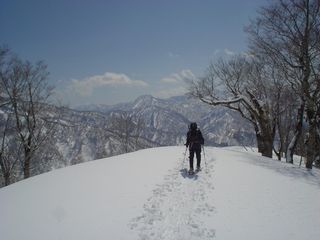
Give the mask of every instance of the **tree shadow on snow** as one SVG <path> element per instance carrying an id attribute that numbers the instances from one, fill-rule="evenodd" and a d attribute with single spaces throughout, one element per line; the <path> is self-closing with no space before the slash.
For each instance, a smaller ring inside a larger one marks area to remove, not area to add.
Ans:
<path id="1" fill-rule="evenodd" d="M 316 186 L 320 188 L 320 173 L 319 169 L 314 169 L 310 170 L 296 165 L 290 164 L 273 159 L 265 157 L 260 156 L 262 157 L 253 156 L 248 158 L 248 154 L 246 153 L 243 158 L 248 160 L 255 165 L 263 167 L 281 174 L 282 175 L 292 178 L 298 179 L 299 178 L 304 181 Z"/>

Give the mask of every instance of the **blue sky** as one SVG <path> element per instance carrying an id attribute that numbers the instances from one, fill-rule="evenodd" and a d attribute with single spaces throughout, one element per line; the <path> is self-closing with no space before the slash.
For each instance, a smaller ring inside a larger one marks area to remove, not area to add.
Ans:
<path id="1" fill-rule="evenodd" d="M 22 58 L 35 62 L 39 60 L 44 60 L 50 73 L 49 80 L 56 88 L 57 97 L 64 103 L 72 106 L 95 103 L 108 104 L 130 101 L 143 94 L 149 94 L 163 98 L 183 94 L 185 87 L 183 79 L 202 75 L 210 62 L 219 56 L 228 55 L 245 51 L 247 47 L 247 38 L 242 28 L 249 23 L 249 19 L 255 17 L 257 8 L 266 4 L 268 0 L 123 0 L 0 0 L 0 13 L 1 45 L 7 45 Z"/>

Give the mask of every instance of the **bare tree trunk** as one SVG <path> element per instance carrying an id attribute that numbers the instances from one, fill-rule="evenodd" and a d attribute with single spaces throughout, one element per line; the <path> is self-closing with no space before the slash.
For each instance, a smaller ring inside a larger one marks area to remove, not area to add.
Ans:
<path id="1" fill-rule="evenodd" d="M 277 125 L 278 131 L 277 129 L 279 136 L 279 146 L 277 150 L 274 145 L 273 147 L 273 151 L 274 151 L 276 155 L 278 160 L 281 161 L 282 155 L 283 157 L 284 147 L 284 138 L 281 132 L 280 126 L 278 123 Z"/>
<path id="2" fill-rule="evenodd" d="M 28 142 L 28 145 L 24 147 L 25 151 L 24 149 L 24 164 L 23 169 L 24 175 L 24 179 L 26 179 L 30 177 L 30 166 L 32 157 L 32 153 L 30 148 L 29 145 L 30 142 Z"/>
<path id="3" fill-rule="evenodd" d="M 1 170 L 3 177 L 5 186 L 8 186 L 10 183 L 10 172 L 8 171 L 7 170 L 3 163 L 2 158 L 0 161 Z M 1 155 L 0 157 L 1 159 Z"/>
<path id="4" fill-rule="evenodd" d="M 317 154 L 316 153 L 317 144 L 316 137 L 316 127 L 314 123 L 315 122 L 311 122 L 309 126 L 308 133 L 308 137 L 306 143 L 307 150 L 306 151 L 306 168 L 311 169 L 312 169 L 313 165 L 313 163 L 315 160 Z"/>
<path id="5" fill-rule="evenodd" d="M 262 155 L 263 156 L 267 157 L 272 158 L 272 153 L 273 151 L 272 146 L 272 142 L 271 142 L 267 139 L 263 138 L 265 139 L 261 139 L 260 142 L 258 150 Z M 271 148 L 270 146 L 271 144 Z"/>
<path id="6" fill-rule="evenodd" d="M 30 165 L 31 157 L 27 156 L 24 161 L 24 165 L 23 169 L 24 175 L 24 179 L 26 179 L 30 177 Z"/>
<path id="7" fill-rule="evenodd" d="M 5 186 L 11 185 L 10 184 L 10 174 L 6 174 L 8 173 L 4 174 L 4 178 L 5 182 L 4 181 Z"/>
<path id="8" fill-rule="evenodd" d="M 316 143 L 318 147 L 317 149 L 316 147 L 316 151 L 315 162 L 314 160 L 315 167 L 320 168 L 320 146 L 319 148 L 320 144 L 320 102 L 317 107 L 316 125 Z"/>
<path id="9" fill-rule="evenodd" d="M 289 163 L 293 163 L 293 157 L 297 144 L 302 132 L 303 120 L 304 108 L 304 104 L 302 104 L 299 109 L 298 111 L 296 128 L 295 129 L 294 135 L 287 149 L 286 154 L 286 162 Z"/>
<path id="10" fill-rule="evenodd" d="M 3 167 L 1 163 L 1 168 L 4 181 L 4 185 L 7 186 L 10 184 L 10 172 L 6 171 L 4 167 L 4 165 Z"/>
<path id="11" fill-rule="evenodd" d="M 5 186 L 8 186 L 10 183 L 11 167 L 14 166 L 14 163 L 9 162 L 8 159 L 8 151 L 6 151 L 7 147 L 6 142 L 6 134 L 8 129 L 9 117 L 8 117 L 5 125 L 3 131 L 2 139 L 0 151 L 0 165 L 4 181 Z"/>
<path id="12" fill-rule="evenodd" d="M 263 135 L 259 133 L 256 134 L 258 150 L 262 155 L 263 156 L 267 157 L 272 158 L 273 148 L 273 140 L 272 136 L 268 133 L 264 135 Z"/>

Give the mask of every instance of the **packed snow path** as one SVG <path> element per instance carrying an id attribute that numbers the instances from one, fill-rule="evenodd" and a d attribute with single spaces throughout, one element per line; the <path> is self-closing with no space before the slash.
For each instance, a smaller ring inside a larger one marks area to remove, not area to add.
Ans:
<path id="1" fill-rule="evenodd" d="M 214 209 L 208 196 L 211 194 L 214 188 L 211 179 L 214 172 L 214 163 L 213 158 L 208 159 L 203 157 L 202 160 L 203 171 L 190 175 L 188 174 L 187 169 L 188 161 L 183 153 L 183 157 L 177 162 L 177 166 L 164 178 L 164 182 L 156 187 L 153 191 L 153 194 L 143 206 L 143 214 L 133 219 L 131 225 L 132 229 L 138 228 L 140 240 L 157 239 L 175 240 L 196 239 L 202 240 L 211 239 L 215 236 L 215 231 L 208 222 L 200 219 L 205 216 L 209 217 L 214 213 Z"/>

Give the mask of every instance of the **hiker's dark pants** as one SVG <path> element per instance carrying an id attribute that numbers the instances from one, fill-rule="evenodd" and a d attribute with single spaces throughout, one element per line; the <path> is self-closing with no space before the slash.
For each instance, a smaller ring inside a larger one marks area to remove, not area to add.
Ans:
<path id="1" fill-rule="evenodd" d="M 194 153 L 195 155 L 196 153 L 197 163 L 197 167 L 201 168 L 200 167 L 201 161 L 201 147 L 197 148 L 190 148 L 189 151 L 190 152 L 189 159 L 190 169 L 194 169 L 193 166 Z"/>

